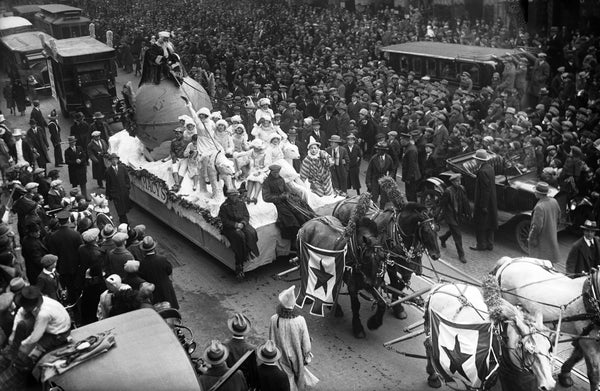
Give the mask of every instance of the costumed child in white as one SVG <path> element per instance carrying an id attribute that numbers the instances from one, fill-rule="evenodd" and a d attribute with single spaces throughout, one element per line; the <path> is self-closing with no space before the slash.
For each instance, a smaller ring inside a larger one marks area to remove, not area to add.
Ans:
<path id="1" fill-rule="evenodd" d="M 192 136 L 197 134 L 196 126 L 192 118 L 187 116 L 185 117 L 187 117 L 183 133 L 183 138 L 185 142 L 189 142 L 192 140 Z"/>
<path id="2" fill-rule="evenodd" d="M 211 114 L 209 109 L 205 107 L 201 108 L 196 112 L 187 98 L 182 97 L 184 100 L 190 112 L 190 114 L 195 123 L 198 136 L 197 146 L 202 155 L 201 158 L 201 170 L 200 172 L 201 180 L 208 181 L 207 165 L 211 155 L 223 149 L 222 148 L 219 143 L 216 142 L 215 137 L 216 124 L 209 118 Z"/>
<path id="3" fill-rule="evenodd" d="M 266 118 L 272 121 L 274 117 L 274 113 L 272 109 L 270 107 L 270 100 L 267 98 L 261 98 L 258 102 L 258 108 L 255 113 L 255 119 L 257 123 L 259 122 L 260 118 Z"/>
<path id="4" fill-rule="evenodd" d="M 228 125 L 227 121 L 221 119 L 216 122 L 216 128 L 215 137 L 216 141 L 220 144 L 227 157 L 232 157 L 233 152 L 234 148 L 233 142 L 230 134 L 227 130 Z"/>
<path id="5" fill-rule="evenodd" d="M 254 202 L 256 205 L 258 196 L 262 188 L 262 184 L 267 176 L 268 166 L 265 161 L 266 160 L 265 145 L 261 139 L 254 139 L 251 144 L 252 150 L 249 161 L 249 174 L 247 182 L 247 188 L 248 198 L 247 202 Z"/>
<path id="6" fill-rule="evenodd" d="M 191 141 L 187 146 L 183 153 L 184 157 L 188 160 L 186 173 L 193 183 L 193 191 L 196 191 L 198 187 L 200 179 L 200 173 L 201 159 L 202 155 L 198 149 L 198 143 L 197 145 L 198 135 L 196 134 L 192 136 Z"/>
<path id="7" fill-rule="evenodd" d="M 269 143 L 273 134 L 279 134 L 282 140 L 287 140 L 287 136 L 280 128 L 274 127 L 270 118 L 261 117 L 255 125 L 252 131 L 252 135 L 257 138 L 261 139 L 264 143 Z"/>
<path id="8" fill-rule="evenodd" d="M 265 160 L 265 163 L 267 167 L 273 164 L 279 165 L 281 167 L 280 176 L 284 179 L 286 183 L 295 182 L 302 187 L 306 187 L 300 178 L 300 176 L 293 167 L 286 159 L 284 151 L 286 147 L 287 141 L 281 141 L 281 137 L 277 132 L 271 136 L 271 139 L 266 151 L 267 156 Z"/>

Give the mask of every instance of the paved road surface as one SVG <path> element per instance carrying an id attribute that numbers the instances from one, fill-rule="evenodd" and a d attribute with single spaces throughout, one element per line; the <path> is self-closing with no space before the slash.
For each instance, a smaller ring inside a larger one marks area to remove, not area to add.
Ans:
<path id="1" fill-rule="evenodd" d="M 290 267 L 284 258 L 249 273 L 243 283 L 236 282 L 231 271 L 209 255 L 136 206 L 128 215 L 132 224 L 145 224 L 149 234 L 158 240 L 160 251 L 167 255 L 175 267 L 173 277 L 186 325 L 190 326 L 194 332 L 200 349 L 213 338 L 228 339 L 227 318 L 237 311 L 245 312 L 252 321 L 254 331 L 249 338 L 251 342 L 258 344 L 268 338 L 268 322 L 275 309 L 278 293 L 293 283 L 274 280 L 273 275 Z M 375 331 L 368 331 L 365 339 L 357 340 L 351 334 L 350 307 L 348 297 L 342 296 L 340 302 L 347 315 L 341 319 L 328 315 L 323 318 L 314 317 L 305 313 L 312 339 L 314 359 L 311 369 L 321 380 L 318 390 L 430 390 L 426 383 L 425 364 L 423 360 L 404 357 L 383 347 L 384 342 L 402 335 L 405 327 L 421 319 L 421 313 L 412 307 L 408 307 L 409 318 L 401 322 L 387 313 L 382 327 Z M 465 228 L 464 241 L 468 262 L 465 266 L 458 261 L 452 240 L 448 240 L 448 249 L 442 249 L 442 258 L 476 278 L 481 279 L 501 256 L 521 256 L 509 227 L 505 227 L 498 232 L 494 252 L 472 252 L 467 247 L 475 242 L 473 228 Z M 423 336 L 394 346 L 397 350 L 424 355 Z M 561 254 L 563 260 L 576 237 L 562 232 L 559 236 Z M 27 127 L 30 109 L 25 117 L 7 116 L 8 122 L 14 127 Z M 44 115 L 59 106 L 51 97 L 40 97 Z M 363 301 L 361 313 L 364 326 L 372 310 L 370 304 Z M 63 140 L 67 138 L 71 120 L 60 118 Z M 121 89 L 122 84 L 131 79 L 131 75 L 119 75 L 117 91 Z M 585 390 L 588 386 L 577 380 L 573 390 Z M 63 178 L 67 179 L 66 166 L 60 169 Z M 90 180 L 90 191 L 96 191 L 96 184 Z M 436 268 L 443 272 L 447 270 L 438 264 Z M 560 345 L 561 350 L 568 350 L 569 346 Z M 430 278 L 435 278 L 431 272 L 425 272 Z M 363 163 L 363 177 L 367 166 Z M 4 102 L 0 102 L 2 108 L 6 107 Z M 91 167 L 87 177 L 91 178 Z M 564 267 L 564 260 L 558 267 Z"/>

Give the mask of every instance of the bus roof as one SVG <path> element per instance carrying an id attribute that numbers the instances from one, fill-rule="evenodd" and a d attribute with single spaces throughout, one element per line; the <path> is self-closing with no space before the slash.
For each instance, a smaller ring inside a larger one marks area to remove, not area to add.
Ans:
<path id="1" fill-rule="evenodd" d="M 42 12 L 53 14 L 59 14 L 65 12 L 74 13 L 77 11 L 81 14 L 82 10 L 79 8 L 73 7 L 68 5 L 60 4 L 47 4 L 45 5 L 40 5 L 39 8 Z"/>
<path id="2" fill-rule="evenodd" d="M 32 26 L 32 23 L 26 19 L 22 17 L 16 16 L 9 16 L 5 17 L 0 17 L 0 31 L 5 30 L 21 27 Z"/>
<path id="3" fill-rule="evenodd" d="M 501 57 L 508 53 L 513 55 L 519 53 L 516 50 L 464 45 L 448 43 L 425 41 L 410 42 L 383 47 L 382 51 L 393 53 L 401 53 L 419 56 L 431 57 L 445 59 L 456 60 L 460 59 L 474 61 L 488 61 L 493 59 L 493 57 Z"/>
<path id="4" fill-rule="evenodd" d="M 102 57 L 112 55 L 115 51 L 114 49 L 99 41 L 89 36 L 84 36 L 82 37 L 70 38 L 66 39 L 54 40 L 56 48 L 56 56 L 52 56 L 58 61 L 59 58 L 65 61 L 74 60 L 78 57 L 93 55 L 98 55 L 98 57 Z"/>
<path id="5" fill-rule="evenodd" d="M 26 14 L 35 13 L 40 11 L 40 6 L 38 5 L 21 5 L 19 6 L 13 6 L 12 8 L 13 12 L 19 14 L 19 15 Z"/>
<path id="6" fill-rule="evenodd" d="M 2 42 L 9 50 L 17 52 L 23 52 L 40 51 L 43 49 L 41 41 L 39 37 L 41 33 L 46 41 L 52 38 L 51 36 L 45 33 L 36 31 L 32 31 L 30 32 L 25 32 L 11 35 L 4 37 L 0 39 Z"/>

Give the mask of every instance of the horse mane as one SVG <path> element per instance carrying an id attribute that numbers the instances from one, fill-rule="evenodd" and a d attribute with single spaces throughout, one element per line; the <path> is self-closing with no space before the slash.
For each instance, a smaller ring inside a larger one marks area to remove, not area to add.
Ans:
<path id="1" fill-rule="evenodd" d="M 351 215 L 348 223 L 344 231 L 343 236 L 345 239 L 349 239 L 353 236 L 356 231 L 358 224 L 366 215 L 369 209 L 371 197 L 370 192 L 366 192 L 361 194 L 353 211 Z"/>
<path id="2" fill-rule="evenodd" d="M 490 319 L 497 323 L 509 320 L 521 319 L 526 325 L 531 325 L 535 324 L 535 319 L 533 316 L 517 307 L 501 297 L 501 289 L 494 275 L 488 275 L 484 280 L 482 286 L 484 301 L 488 307 Z"/>
<path id="3" fill-rule="evenodd" d="M 423 205 L 417 202 L 407 202 L 402 209 L 402 212 L 412 213 L 416 213 L 418 214 L 423 213 L 427 211 L 427 208 Z"/>
<path id="4" fill-rule="evenodd" d="M 381 189 L 383 193 L 387 195 L 388 199 L 392 202 L 395 208 L 401 210 L 406 206 L 407 202 L 405 197 L 400 191 L 397 183 L 392 177 L 388 176 L 384 176 L 378 180 Z"/>

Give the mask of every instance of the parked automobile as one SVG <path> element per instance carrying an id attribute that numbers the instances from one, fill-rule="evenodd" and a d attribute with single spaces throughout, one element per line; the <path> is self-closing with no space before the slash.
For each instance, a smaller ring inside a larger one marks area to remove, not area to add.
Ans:
<path id="1" fill-rule="evenodd" d="M 536 185 L 540 180 L 537 176 L 535 168 L 529 168 L 523 164 L 497 154 L 490 153 L 491 157 L 490 162 L 494 168 L 496 175 L 495 177 L 499 225 L 513 224 L 514 237 L 520 249 L 528 253 L 528 236 L 533 208 L 538 201 L 534 193 Z M 472 201 L 474 197 L 477 162 L 475 158 L 475 151 L 446 159 L 448 171 L 442 172 L 439 176 L 426 179 L 422 185 L 421 192 L 421 201 L 431 209 L 438 208 L 439 200 L 445 188 L 449 183 L 449 176 L 453 173 L 462 173 L 462 183 L 465 187 L 468 197 Z M 580 197 L 569 199 L 565 193 L 554 187 L 550 187 L 549 196 L 555 198 L 558 202 L 562 212 L 559 224 L 559 230 L 581 225 L 584 219 L 591 215 L 593 207 L 592 201 L 586 197 Z"/>

